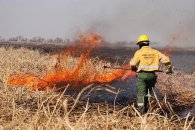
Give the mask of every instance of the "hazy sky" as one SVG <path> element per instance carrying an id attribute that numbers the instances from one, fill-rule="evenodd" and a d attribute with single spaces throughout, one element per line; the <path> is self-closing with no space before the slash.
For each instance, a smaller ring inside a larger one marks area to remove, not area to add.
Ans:
<path id="1" fill-rule="evenodd" d="M 91 31 L 101 33 L 107 41 L 115 42 L 116 41 L 135 41 L 140 34 L 149 34 L 151 41 L 159 42 L 162 46 L 171 42 L 171 39 L 174 39 L 175 44 L 180 45 L 195 46 L 195 0 L 0 0 L 0 36 L 5 37 L 10 37 L 20 35 L 27 37 L 40 36 L 47 38 L 57 37 L 57 36 L 65 38 L 72 38 L 80 32 L 89 32 Z"/>

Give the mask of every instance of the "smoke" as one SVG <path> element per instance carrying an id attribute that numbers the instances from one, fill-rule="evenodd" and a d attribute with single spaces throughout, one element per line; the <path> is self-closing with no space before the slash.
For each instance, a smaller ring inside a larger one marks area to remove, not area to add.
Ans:
<path id="1" fill-rule="evenodd" d="M 121 1 L 115 0 L 107 0 L 106 2 L 102 0 L 96 1 L 88 1 L 83 2 L 93 6 L 89 8 L 85 8 L 89 14 L 86 15 L 80 14 L 81 16 L 83 15 L 85 20 L 79 31 L 89 31 L 94 30 L 102 34 L 107 40 L 112 42 L 121 41 L 135 41 L 140 34 L 149 34 L 151 41 L 156 42 L 160 45 L 163 46 L 171 44 L 171 46 L 193 46 L 195 40 L 194 36 L 195 32 L 194 30 L 195 26 L 195 1 L 191 0 L 187 1 L 179 0 L 174 0 L 170 1 L 166 0 L 162 1 L 163 0 L 137 0 L 139 1 L 131 0 L 125 0 Z M 173 36 L 175 39 L 173 42 Z M 82 8 L 80 11 L 82 12 Z"/>
<path id="2" fill-rule="evenodd" d="M 94 31 L 102 34 L 106 40 L 110 42 L 125 41 L 135 41 L 140 34 L 149 34 L 151 41 L 159 43 L 157 44 L 163 46 L 170 44 L 177 46 L 194 46 L 193 42 L 195 41 L 195 0 L 189 0 L 187 1 L 181 0 L 119 0 L 58 0 L 54 1 L 50 0 L 36 0 L 32 1 L 28 0 L 17 0 L 13 1 L 9 0 L 0 0 L 0 15 L 2 18 L 0 26 L 0 35 L 4 36 L 13 35 L 19 35 L 19 34 L 30 37 L 40 35 L 40 36 L 49 37 L 59 36 L 67 38 L 72 38 L 79 33 Z M 175 40 L 172 40 L 174 36 Z"/>

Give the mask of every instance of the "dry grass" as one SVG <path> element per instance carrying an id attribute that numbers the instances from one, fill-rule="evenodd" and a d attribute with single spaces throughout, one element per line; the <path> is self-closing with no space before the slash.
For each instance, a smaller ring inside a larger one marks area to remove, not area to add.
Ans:
<path id="1" fill-rule="evenodd" d="M 30 91 L 25 88 L 17 88 L 7 85 L 7 78 L 11 75 L 19 72 L 26 73 L 32 73 L 38 75 L 46 74 L 51 69 L 55 68 L 57 61 L 55 57 L 48 54 L 41 54 L 37 51 L 33 51 L 26 49 L 0 48 L 0 78 L 1 82 L 0 87 L 0 129 L 6 130 L 7 129 L 41 129 L 68 129 L 95 129 L 137 129 L 142 130 L 144 129 L 149 130 L 153 129 L 166 130 L 178 130 L 182 129 L 186 130 L 195 129 L 194 117 L 190 114 L 185 117 L 178 117 L 176 114 L 168 115 L 159 114 L 163 111 L 159 108 L 164 107 L 170 109 L 169 103 L 175 103 L 172 107 L 177 106 L 191 106 L 195 104 L 194 97 L 195 88 L 194 85 L 194 75 L 190 75 L 177 72 L 172 76 L 168 77 L 163 74 L 159 74 L 159 77 L 164 80 L 159 80 L 158 83 L 157 88 L 162 96 L 166 95 L 163 101 L 155 99 L 155 101 L 159 101 L 154 109 L 147 114 L 141 115 L 132 105 L 124 107 L 117 105 L 114 106 L 102 103 L 91 103 L 80 100 L 84 95 L 83 91 L 94 89 L 92 85 L 86 87 L 76 96 L 70 96 L 66 94 L 66 89 L 61 93 L 50 90 L 42 92 L 40 91 Z M 71 69 L 70 63 L 74 64 L 79 61 L 71 57 L 61 61 Z M 98 62 L 98 59 L 85 63 L 89 64 L 93 63 L 101 71 L 105 71 L 99 66 L 102 66 L 102 61 Z M 72 87 L 67 85 L 65 88 Z M 183 83 L 187 81 L 189 83 Z M 174 99 L 170 96 L 174 96 Z"/>
<path id="2" fill-rule="evenodd" d="M 45 73 L 49 70 L 51 70 L 56 63 L 56 59 L 48 54 L 40 54 L 40 52 L 39 51 L 35 51 L 23 48 L 20 49 L 8 48 L 1 47 L 0 50 L 0 78 L 2 81 L 6 81 L 8 76 L 19 73 L 29 73 L 39 75 Z"/>
<path id="3" fill-rule="evenodd" d="M 163 73 L 159 75 L 157 87 L 164 99 L 165 101 L 165 97 L 172 105 L 172 107 L 180 109 L 194 106 L 195 104 L 195 75 L 193 74 L 186 74 L 183 72 L 179 71 L 175 71 L 172 75 L 167 75 Z"/>

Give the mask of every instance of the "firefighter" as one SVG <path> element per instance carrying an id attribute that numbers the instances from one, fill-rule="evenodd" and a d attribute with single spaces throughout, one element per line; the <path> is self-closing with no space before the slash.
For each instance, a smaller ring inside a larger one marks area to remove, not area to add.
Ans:
<path id="1" fill-rule="evenodd" d="M 137 72 L 136 83 L 136 105 L 141 113 L 146 113 L 148 110 L 148 95 L 152 94 L 153 90 L 151 89 L 156 86 L 155 85 L 157 79 L 157 75 L 154 73 L 159 70 L 159 66 L 160 62 L 164 64 L 167 68 L 167 74 L 172 73 L 173 71 L 171 63 L 169 57 L 166 56 L 160 52 L 150 47 L 150 41 L 148 36 L 146 35 L 140 35 L 139 39 L 138 37 L 137 45 L 138 45 L 140 49 L 136 51 L 133 58 L 131 59 L 130 64 L 131 68 L 135 71 Z"/>

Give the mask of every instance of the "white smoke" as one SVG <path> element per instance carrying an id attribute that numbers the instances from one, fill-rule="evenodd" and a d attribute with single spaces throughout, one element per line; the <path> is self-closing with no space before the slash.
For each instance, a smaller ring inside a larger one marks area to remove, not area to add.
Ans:
<path id="1" fill-rule="evenodd" d="M 189 46 L 195 46 L 193 42 L 195 41 L 195 0 L 124 0 L 50 0 L 14 0 L 16 1 L 8 0 L 0 0 L 0 17 L 2 18 L 0 22 L 0 35 L 4 36 L 21 35 L 29 37 L 36 36 L 53 37 L 57 36 L 69 38 L 74 37 L 78 33 L 82 32 L 95 31 L 101 33 L 107 41 L 113 42 L 122 41 L 135 41 L 140 34 L 149 34 L 151 41 L 157 42 L 161 45 L 166 45 L 171 42 L 175 42 L 176 46 L 184 45 Z M 172 40 L 175 36 L 176 40 L 172 41 Z"/>

